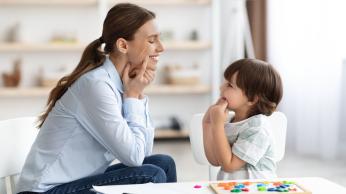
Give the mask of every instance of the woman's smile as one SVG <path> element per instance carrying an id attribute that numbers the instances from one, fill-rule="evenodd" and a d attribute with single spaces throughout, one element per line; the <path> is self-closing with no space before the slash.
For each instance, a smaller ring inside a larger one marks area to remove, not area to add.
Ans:
<path id="1" fill-rule="evenodd" d="M 156 62 L 158 62 L 159 58 L 159 55 L 152 55 L 148 57 L 150 58 L 150 59 Z"/>

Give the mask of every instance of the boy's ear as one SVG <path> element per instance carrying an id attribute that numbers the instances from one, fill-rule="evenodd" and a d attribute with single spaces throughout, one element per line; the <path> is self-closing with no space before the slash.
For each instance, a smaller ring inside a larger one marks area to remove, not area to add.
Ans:
<path id="1" fill-rule="evenodd" d="M 114 46 L 122 53 L 125 54 L 128 52 L 128 45 L 127 41 L 123 38 L 118 38 L 116 41 Z"/>
<path id="2" fill-rule="evenodd" d="M 250 106 L 254 105 L 255 104 L 259 101 L 259 97 L 256 95 L 253 100 L 248 102 Z"/>

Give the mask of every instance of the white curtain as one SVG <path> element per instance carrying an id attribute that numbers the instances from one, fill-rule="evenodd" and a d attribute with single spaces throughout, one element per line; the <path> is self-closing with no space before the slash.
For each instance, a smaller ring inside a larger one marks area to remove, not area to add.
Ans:
<path id="1" fill-rule="evenodd" d="M 342 63 L 346 56 L 346 1 L 342 0 L 268 0 L 268 60 L 279 69 L 283 79 L 284 87 L 284 97 L 281 106 L 281 110 L 286 113 L 288 120 L 288 139 L 287 144 L 288 148 L 296 151 L 302 154 L 308 154 L 317 155 L 323 158 L 328 159 L 335 158 L 341 154 L 346 141 L 345 134 L 346 121 L 345 106 L 345 96 L 342 100 L 343 90 L 346 89 L 342 82 L 345 78 L 345 69 L 343 73 Z"/>
<path id="2" fill-rule="evenodd" d="M 239 59 L 244 58 L 245 54 L 245 50 L 247 50 L 247 53 L 251 58 L 253 54 L 253 49 L 249 25 L 246 10 L 246 0 L 220 0 L 221 9 L 220 7 L 221 25 L 220 27 L 221 39 L 221 75 L 223 75 L 223 70 L 232 62 Z"/>

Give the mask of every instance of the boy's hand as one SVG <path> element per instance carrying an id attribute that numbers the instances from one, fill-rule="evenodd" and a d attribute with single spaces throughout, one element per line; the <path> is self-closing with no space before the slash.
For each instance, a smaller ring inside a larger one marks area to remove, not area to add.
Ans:
<path id="1" fill-rule="evenodd" d="M 210 111 L 212 107 L 211 105 L 206 112 L 203 117 L 202 124 L 204 130 L 210 130 L 211 126 Z"/>
<path id="2" fill-rule="evenodd" d="M 227 118 L 228 114 L 228 108 L 227 110 L 228 105 L 227 101 L 225 99 L 221 98 L 216 102 L 216 104 L 211 107 L 210 110 L 210 118 L 211 122 L 213 125 L 217 124 L 221 124 L 223 125 Z"/>
<path id="3" fill-rule="evenodd" d="M 213 106 L 210 106 L 204 115 L 203 119 L 203 123 L 210 124 L 211 122 L 210 115 L 210 111 Z"/>

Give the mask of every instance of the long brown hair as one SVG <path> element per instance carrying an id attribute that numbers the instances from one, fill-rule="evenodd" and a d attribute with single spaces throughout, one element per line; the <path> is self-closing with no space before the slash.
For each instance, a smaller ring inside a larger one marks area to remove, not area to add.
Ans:
<path id="1" fill-rule="evenodd" d="M 236 84 L 245 94 L 250 101 L 254 101 L 257 96 L 258 100 L 248 113 L 248 117 L 258 114 L 263 114 L 268 116 L 272 114 L 276 109 L 283 96 L 283 88 L 281 78 L 279 74 L 272 65 L 264 61 L 259 60 L 255 59 L 241 59 L 236 61 L 226 68 L 224 74 L 224 78 L 230 82 L 233 75 L 237 74 Z"/>
<path id="2" fill-rule="evenodd" d="M 55 87 L 50 93 L 47 103 L 47 107 L 44 113 L 39 118 L 39 128 L 42 126 L 49 113 L 53 108 L 57 100 L 59 100 L 73 83 L 84 74 L 102 65 L 105 60 L 105 55 L 114 52 L 114 46 L 113 46 L 117 39 L 122 38 L 133 41 L 134 35 L 139 28 L 148 21 L 155 18 L 155 14 L 152 12 L 146 9 L 130 3 L 120 3 L 110 9 L 104 21 L 103 26 L 102 36 L 89 44 L 84 51 L 80 60 L 77 66 L 70 75 L 65 76 L 60 79 Z M 99 50 L 103 42 L 105 44 L 104 51 Z"/>

